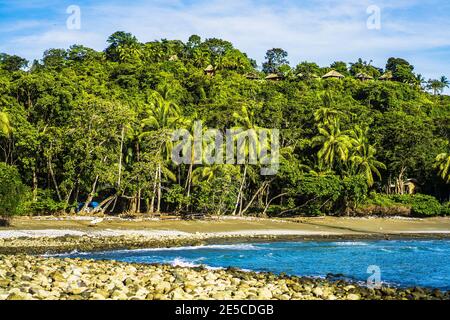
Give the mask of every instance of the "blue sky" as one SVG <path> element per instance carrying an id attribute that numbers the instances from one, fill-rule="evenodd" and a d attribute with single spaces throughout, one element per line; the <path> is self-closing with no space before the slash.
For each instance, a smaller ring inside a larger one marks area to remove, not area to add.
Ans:
<path id="1" fill-rule="evenodd" d="M 387 58 L 393 56 L 407 58 L 416 68 L 416 72 L 423 74 L 426 78 L 435 78 L 443 75 L 450 76 L 450 1 L 446 0 L 292 0 L 271 1 L 265 0 L 172 0 L 128 1 L 110 0 L 106 1 L 76 0 L 65 1 L 47 0 L 7 1 L 0 0 L 0 52 L 20 55 L 30 60 L 42 57 L 43 50 L 50 48 L 67 48 L 72 44 L 81 44 L 100 50 L 105 49 L 107 36 L 118 30 L 130 31 L 143 42 L 164 38 L 186 40 L 192 33 L 204 37 L 219 37 L 233 42 L 236 47 L 247 53 L 261 64 L 266 50 L 275 47 L 280 47 L 288 51 L 291 65 L 295 66 L 300 61 L 315 61 L 324 67 L 337 60 L 349 62 L 361 57 L 377 66 L 384 67 Z M 66 12 L 69 5 L 78 5 L 81 10 L 81 30 L 67 30 L 66 21 L 69 16 Z M 365 11 L 371 5 L 377 5 L 381 11 L 381 30 L 369 30 L 365 24 L 370 15 Z"/>

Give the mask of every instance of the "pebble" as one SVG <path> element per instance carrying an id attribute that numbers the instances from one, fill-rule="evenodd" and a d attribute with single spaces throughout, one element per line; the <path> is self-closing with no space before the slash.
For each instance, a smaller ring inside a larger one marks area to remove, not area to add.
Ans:
<path id="1" fill-rule="evenodd" d="M 39 299 L 56 299 L 79 300 L 83 299 L 102 300 L 133 300 L 137 299 L 158 300 L 230 299 L 249 300 L 255 299 L 269 300 L 273 299 L 284 300 L 296 299 L 300 300 L 311 299 L 346 300 L 385 299 L 435 299 L 450 300 L 449 292 L 422 288 L 402 289 L 387 287 L 379 289 L 371 289 L 340 280 L 334 282 L 330 280 L 315 278 L 280 276 L 268 273 L 245 272 L 234 268 L 213 270 L 199 267 L 193 268 L 165 265 L 134 264 L 114 261 L 97 261 L 85 259 L 65 259 L 18 254 L 16 255 L 0 255 L 0 299 L 18 300 Z"/>

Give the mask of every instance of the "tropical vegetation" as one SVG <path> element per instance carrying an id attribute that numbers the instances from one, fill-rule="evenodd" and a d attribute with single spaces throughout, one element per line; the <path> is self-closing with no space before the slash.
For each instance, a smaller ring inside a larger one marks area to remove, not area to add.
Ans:
<path id="1" fill-rule="evenodd" d="M 313 62 L 301 62 L 296 67 L 289 64 L 287 52 L 279 48 L 268 50 L 262 67 L 228 41 L 214 38 L 203 40 L 198 36 L 191 36 L 187 42 L 166 39 L 143 43 L 127 32 L 116 32 L 107 39 L 108 46 L 102 53 L 78 44 L 66 49 L 48 49 L 41 60 L 30 63 L 19 56 L 0 54 L 0 138 L 1 214 L 42 214 L 60 212 L 110 214 L 202 213 L 225 215 L 353 214 L 373 199 L 373 193 L 390 197 L 408 193 L 404 184 L 414 178 L 420 199 L 410 200 L 417 214 L 426 213 L 421 200 L 433 205 L 433 215 L 443 212 L 450 195 L 450 98 L 442 93 L 449 83 L 446 77 L 426 82 L 422 76 L 414 73 L 414 66 L 402 58 L 390 58 L 383 69 L 361 59 L 351 63 L 341 61 L 322 67 Z M 202 160 L 189 164 L 175 164 L 170 156 L 174 147 L 172 132 L 181 127 L 193 133 L 194 122 L 202 120 L 204 130 L 213 128 L 223 132 L 230 128 L 280 130 L 280 168 L 275 176 L 260 175 L 260 166 L 246 162 L 238 164 L 209 164 Z M 343 79 L 320 78 L 331 70 L 342 73 Z M 277 81 L 265 80 L 269 74 L 277 74 Z M 370 80 L 360 81 L 359 74 L 368 75 Z M 394 201 L 403 204 L 410 195 Z"/>

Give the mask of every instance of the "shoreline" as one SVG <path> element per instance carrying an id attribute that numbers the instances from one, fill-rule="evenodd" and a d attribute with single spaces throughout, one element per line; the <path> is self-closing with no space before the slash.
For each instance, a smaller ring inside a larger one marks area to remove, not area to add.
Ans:
<path id="1" fill-rule="evenodd" d="M 48 217 L 19 217 L 13 221 L 13 226 L 8 228 L 0 228 L 0 254 L 40 254 L 65 253 L 76 251 L 81 252 L 173 247 L 225 243 L 273 241 L 340 241 L 416 239 L 450 239 L 450 218 L 430 218 L 426 219 L 393 217 L 387 218 L 318 217 L 316 218 L 270 219 L 257 218 L 223 217 L 210 220 L 187 221 L 183 220 L 166 220 L 124 219 L 112 217 L 105 217 L 95 224 L 91 223 L 96 217 L 83 216 L 79 217 L 68 216 L 58 217 L 46 216 Z"/>
<path id="2" fill-rule="evenodd" d="M 111 260 L 100 260 L 69 258 L 42 257 L 22 255 L 0 255 L 0 300 L 56 300 L 206 300 L 210 299 L 221 300 L 450 300 L 450 292 L 429 288 L 402 288 L 386 286 L 372 289 L 347 280 L 334 280 L 312 277 L 302 277 L 264 272 L 245 271 L 234 268 L 213 270 L 202 267 L 185 267 L 162 264 L 148 264 L 119 262 Z"/>
<path id="3" fill-rule="evenodd" d="M 95 236 L 86 234 L 79 236 L 70 235 L 46 237 L 20 237 L 0 238 L 0 254 L 29 254 L 33 255 L 52 254 L 63 254 L 73 252 L 91 252 L 161 248 L 168 248 L 186 246 L 196 246 L 216 244 L 232 244 L 246 242 L 318 241 L 359 241 L 396 240 L 450 240 L 450 233 L 407 233 L 385 234 L 302 234 L 244 233 L 234 232 L 232 233 L 221 233 L 178 235 L 156 235 L 152 236 L 132 235 L 125 235 Z"/>
<path id="4" fill-rule="evenodd" d="M 89 220 L 75 221 L 45 221 L 46 225 L 30 228 L 35 224 L 26 221 L 28 228 L 0 228 L 0 299 L 111 299 L 115 300 L 138 299 L 156 300 L 161 299 L 185 300 L 210 299 L 230 300 L 234 299 L 323 300 L 382 300 L 450 299 L 450 292 L 431 288 L 410 288 L 385 285 L 379 289 L 372 289 L 352 281 L 335 278 L 318 278 L 278 275 L 270 273 L 239 270 L 235 268 L 208 269 L 203 266 L 176 266 L 165 264 L 145 264 L 56 257 L 60 254 L 123 250 L 162 248 L 255 242 L 296 241 L 361 241 L 419 239 L 425 240 L 450 239 L 449 220 L 345 219 L 303 219 L 299 222 L 256 219 L 237 219 L 211 222 L 197 221 L 146 222 L 145 226 L 138 222 L 108 222 L 89 227 Z"/>

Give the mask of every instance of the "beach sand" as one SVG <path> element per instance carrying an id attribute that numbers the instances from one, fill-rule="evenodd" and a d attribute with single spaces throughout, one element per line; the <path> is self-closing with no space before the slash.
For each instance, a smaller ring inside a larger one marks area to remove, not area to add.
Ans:
<path id="1" fill-rule="evenodd" d="M 67 235 L 76 236 L 81 236 L 85 235 L 103 237 L 134 235 L 149 237 L 172 236 L 187 236 L 191 234 L 206 234 L 212 237 L 216 235 L 221 236 L 228 234 L 234 236 L 238 235 L 247 236 L 268 235 L 283 236 L 321 236 L 334 235 L 343 236 L 348 235 L 353 238 L 359 235 L 363 237 L 367 236 L 404 235 L 420 234 L 425 235 L 450 234 L 450 218 L 443 217 L 422 219 L 402 218 L 366 218 L 332 217 L 280 219 L 240 218 L 230 217 L 225 217 L 208 220 L 199 220 L 193 221 L 177 220 L 133 219 L 106 218 L 99 223 L 91 226 L 91 222 L 97 217 L 17 217 L 12 222 L 12 226 L 5 228 L 0 228 L 0 238 L 25 237 L 59 237 Z"/>

